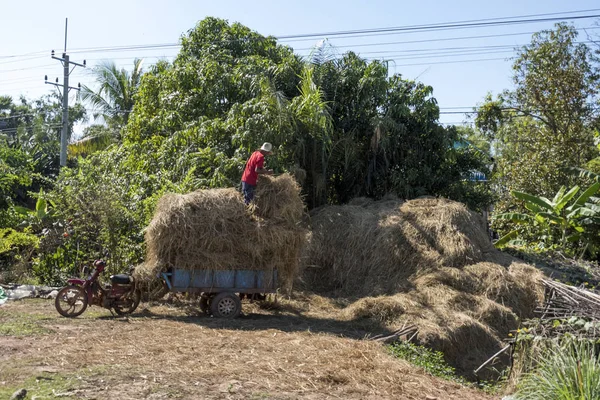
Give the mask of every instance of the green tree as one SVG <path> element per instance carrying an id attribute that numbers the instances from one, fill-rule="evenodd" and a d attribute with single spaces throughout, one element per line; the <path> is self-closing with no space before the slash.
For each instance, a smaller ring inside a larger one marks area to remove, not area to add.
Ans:
<path id="1" fill-rule="evenodd" d="M 304 167 L 308 167 L 310 204 L 314 206 L 325 204 L 327 200 L 328 161 L 332 142 L 333 125 L 328 106 L 324 99 L 324 95 L 320 88 L 316 85 L 313 79 L 314 68 L 306 65 L 301 74 L 301 82 L 299 86 L 299 95 L 294 98 L 290 106 L 294 115 L 296 123 L 296 130 L 295 134 L 302 138 L 303 145 L 309 145 L 302 157 L 296 160 Z"/>
<path id="2" fill-rule="evenodd" d="M 516 190 L 546 196 L 556 193 L 562 185 L 571 186 L 576 182 L 564 167 L 584 165 L 598 153 L 594 145 L 594 131 L 597 121 L 598 112 L 595 106 L 600 88 L 600 76 L 595 68 L 590 50 L 585 44 L 577 43 L 577 31 L 569 25 L 557 24 L 555 29 L 540 32 L 533 35 L 531 43 L 521 49 L 513 66 L 515 89 L 505 91 L 495 99 L 488 96 L 483 105 L 479 107 L 475 125 L 496 144 L 498 160 L 496 179 L 503 191 L 504 203 L 511 202 L 509 191 Z"/>
<path id="3" fill-rule="evenodd" d="M 82 100 L 89 103 L 94 109 L 93 114 L 95 118 L 102 116 L 109 126 L 118 127 L 122 127 L 126 125 L 135 103 L 135 98 L 143 73 L 143 59 L 134 59 L 133 68 L 130 72 L 123 68 L 119 69 L 113 61 L 106 61 L 101 63 L 92 70 L 95 77 L 98 88 L 96 91 L 83 84 L 80 94 Z"/>
<path id="4" fill-rule="evenodd" d="M 6 174 L 2 180 L 6 185 L 9 180 L 14 183 L 18 181 L 20 185 L 11 187 L 12 193 L 9 197 L 21 205 L 34 206 L 35 200 L 27 195 L 27 191 L 38 192 L 41 187 L 48 188 L 58 174 L 59 166 L 60 135 L 62 124 L 62 98 L 56 94 L 44 96 L 31 102 L 22 97 L 17 104 L 9 97 L 0 97 L 0 152 L 4 153 L 0 161 L 1 168 Z M 85 110 L 80 103 L 69 107 L 69 131 L 72 132 L 73 126 L 76 122 L 85 120 L 86 116 Z"/>
<path id="5" fill-rule="evenodd" d="M 0 209 L 4 209 L 14 201 L 22 201 L 26 199 L 26 189 L 31 185 L 34 166 L 33 161 L 29 155 L 20 148 L 13 148 L 8 146 L 5 139 L 0 139 Z"/>

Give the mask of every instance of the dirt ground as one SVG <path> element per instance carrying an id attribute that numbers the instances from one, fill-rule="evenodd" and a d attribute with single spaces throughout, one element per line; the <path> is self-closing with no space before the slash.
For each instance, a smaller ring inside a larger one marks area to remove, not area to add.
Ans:
<path id="1" fill-rule="evenodd" d="M 274 310 L 264 310 L 253 304 L 244 304 L 245 315 L 231 321 L 207 317 L 192 307 L 182 305 L 144 304 L 129 318 L 113 317 L 108 310 L 91 307 L 79 318 L 69 319 L 58 316 L 51 300 L 30 299 L 6 304 L 0 307 L 0 399 L 8 399 L 18 388 L 28 389 L 28 399 L 70 398 L 79 399 L 401 399 L 493 399 L 485 393 L 430 376 L 405 362 L 389 355 L 382 345 L 362 339 L 368 334 L 384 333 L 378 327 L 357 325 L 342 321 L 330 320 L 290 307 L 281 306 Z"/>

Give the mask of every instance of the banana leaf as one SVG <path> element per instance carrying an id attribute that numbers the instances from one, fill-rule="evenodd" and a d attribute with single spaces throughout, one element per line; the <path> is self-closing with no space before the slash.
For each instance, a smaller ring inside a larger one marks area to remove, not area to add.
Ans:
<path id="1" fill-rule="evenodd" d="M 523 224 L 527 224 L 532 223 L 534 222 L 534 218 L 530 215 L 521 213 L 503 213 L 505 214 L 500 214 L 494 217 L 494 219 L 503 220 L 508 220 L 516 223 Z"/>
<path id="2" fill-rule="evenodd" d="M 511 191 L 512 195 L 518 199 L 535 204 L 549 211 L 554 211 L 554 206 L 548 199 L 541 197 L 534 196 L 523 192 Z"/>
<path id="3" fill-rule="evenodd" d="M 584 207 L 589 209 L 595 212 L 600 214 L 600 205 L 590 203 L 586 203 L 584 206 Z"/>
<path id="4" fill-rule="evenodd" d="M 507 243 L 518 236 L 518 232 L 517 230 L 513 230 L 496 241 L 494 244 L 495 247 L 498 248 L 504 247 Z"/>
<path id="5" fill-rule="evenodd" d="M 582 207 L 578 205 L 573 205 L 575 206 L 574 208 L 570 207 L 567 209 L 568 213 L 565 217 L 569 220 L 574 219 L 580 216 L 580 211 L 582 208 Z"/>
<path id="6" fill-rule="evenodd" d="M 534 213 L 538 213 L 543 211 L 544 209 L 533 203 L 529 203 L 529 202 L 524 204 L 525 208 L 530 211 Z"/>
<path id="7" fill-rule="evenodd" d="M 588 202 L 595 204 L 600 204 L 600 197 L 597 197 L 593 196 L 588 199 Z"/>
<path id="8" fill-rule="evenodd" d="M 591 171 L 580 168 L 573 167 L 569 169 L 574 173 L 577 174 L 581 178 L 594 179 L 592 180 L 600 181 L 600 175 L 597 174 Z"/>
<path id="9" fill-rule="evenodd" d="M 552 213 L 544 212 L 543 212 L 536 214 L 543 217 L 547 219 L 552 223 L 559 224 L 561 225 L 566 222 L 566 218 L 560 217 Z"/>
<path id="10" fill-rule="evenodd" d="M 48 215 L 47 210 L 47 204 L 46 200 L 40 197 L 37 199 L 36 206 L 36 215 L 39 219 L 43 219 L 44 218 Z"/>
<path id="11" fill-rule="evenodd" d="M 19 206 L 13 206 L 13 209 L 19 214 L 23 216 L 28 216 L 33 211 L 25 207 Z"/>
<path id="12" fill-rule="evenodd" d="M 596 182 L 596 183 L 592 185 L 581 194 L 577 199 L 574 204 L 581 205 L 585 204 L 593 195 L 597 193 L 600 188 L 600 182 Z"/>
<path id="13" fill-rule="evenodd" d="M 593 217 L 598 215 L 597 211 L 595 211 L 589 208 L 585 207 L 580 207 L 578 210 L 578 216 L 589 217 Z"/>
<path id="14" fill-rule="evenodd" d="M 552 202 L 554 204 L 558 204 L 563 196 L 566 190 L 566 186 L 562 186 L 556 194 Z"/>
<path id="15" fill-rule="evenodd" d="M 565 194 L 559 199 L 558 203 L 555 204 L 555 212 L 560 212 L 573 197 L 579 192 L 580 188 L 579 186 L 575 186 Z"/>

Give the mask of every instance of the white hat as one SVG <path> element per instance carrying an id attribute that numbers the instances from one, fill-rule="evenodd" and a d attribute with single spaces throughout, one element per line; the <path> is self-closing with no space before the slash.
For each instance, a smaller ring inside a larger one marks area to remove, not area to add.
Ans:
<path id="1" fill-rule="evenodd" d="M 268 152 L 271 152 L 272 150 L 272 144 L 267 142 L 265 142 L 260 149 L 260 150 Z"/>

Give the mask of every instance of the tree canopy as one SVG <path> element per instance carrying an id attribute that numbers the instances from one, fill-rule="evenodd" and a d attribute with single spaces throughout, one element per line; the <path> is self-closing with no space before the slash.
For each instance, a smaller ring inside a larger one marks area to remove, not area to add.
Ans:
<path id="1" fill-rule="evenodd" d="M 578 34 L 574 28 L 565 24 L 558 24 L 555 30 L 546 30 L 533 35 L 531 43 L 520 50 L 513 66 L 514 89 L 505 91 L 494 99 L 488 96 L 478 110 L 476 125 L 483 133 L 496 142 L 496 149 L 499 154 L 497 181 L 503 188 L 507 197 L 509 189 L 548 196 L 557 192 L 562 185 L 573 186 L 575 178 L 568 172 L 567 168 L 583 166 L 598 154 L 594 144 L 594 138 L 599 126 L 598 112 L 600 83 L 600 77 L 589 48 L 585 45 L 576 41 Z"/>

